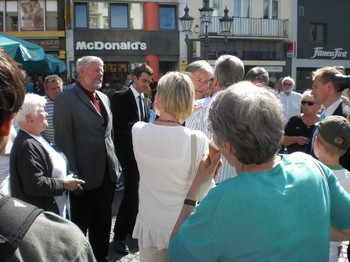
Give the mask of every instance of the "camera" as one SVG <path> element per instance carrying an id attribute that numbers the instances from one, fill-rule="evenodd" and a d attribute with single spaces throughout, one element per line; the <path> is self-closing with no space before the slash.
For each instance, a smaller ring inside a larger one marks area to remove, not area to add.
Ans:
<path id="1" fill-rule="evenodd" d="M 348 88 L 350 88 L 350 75 L 345 75 L 338 73 L 340 74 L 335 74 L 336 83 L 339 89 L 338 88 L 338 92 L 342 92 L 344 90 Z"/>

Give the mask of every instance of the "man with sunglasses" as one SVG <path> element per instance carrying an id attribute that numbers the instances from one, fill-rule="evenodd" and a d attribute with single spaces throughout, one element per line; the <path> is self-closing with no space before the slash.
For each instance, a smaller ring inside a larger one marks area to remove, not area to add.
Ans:
<path id="1" fill-rule="evenodd" d="M 294 79 L 288 76 L 282 79 L 282 92 L 281 92 L 277 95 L 284 107 L 284 114 L 285 122 L 287 123 L 290 118 L 295 115 L 299 115 L 301 111 L 301 94 L 294 91 L 293 90 L 295 83 Z"/>

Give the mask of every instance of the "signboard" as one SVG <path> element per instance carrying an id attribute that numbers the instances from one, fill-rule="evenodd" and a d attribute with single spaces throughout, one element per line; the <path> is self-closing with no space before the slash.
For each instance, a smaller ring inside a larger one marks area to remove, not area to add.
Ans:
<path id="1" fill-rule="evenodd" d="M 187 65 L 187 59 L 180 59 L 180 72 L 185 72 Z"/>

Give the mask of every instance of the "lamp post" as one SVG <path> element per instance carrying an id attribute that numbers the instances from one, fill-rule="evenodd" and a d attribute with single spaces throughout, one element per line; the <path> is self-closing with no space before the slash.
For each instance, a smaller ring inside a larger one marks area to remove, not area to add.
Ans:
<path id="1" fill-rule="evenodd" d="M 225 38 L 225 43 L 226 45 L 228 41 L 227 38 L 228 35 L 231 35 L 231 30 L 233 19 L 233 17 L 229 17 L 228 14 L 229 11 L 226 6 L 224 11 L 224 15 L 223 17 L 219 19 L 221 33 L 224 34 Z"/>
<path id="2" fill-rule="evenodd" d="M 192 32 L 191 30 L 194 18 L 189 15 L 189 9 L 187 5 L 186 4 L 185 10 L 184 8 L 185 14 L 181 17 L 179 19 L 181 24 L 182 32 L 186 33 L 185 34 L 185 40 L 187 46 L 188 44 L 189 38 L 188 36 L 193 33 Z"/>
<path id="3" fill-rule="evenodd" d="M 209 0 L 204 0 L 204 5 L 203 7 L 199 9 L 201 19 L 201 23 L 204 24 L 205 30 L 205 35 L 204 33 L 205 41 L 205 45 L 207 48 L 209 44 L 208 31 L 208 27 L 212 20 L 212 14 L 214 10 L 213 8 L 209 7 Z M 206 54 L 207 56 L 207 51 Z"/>
<path id="4" fill-rule="evenodd" d="M 204 7 L 199 8 L 201 24 L 204 26 L 204 39 L 202 34 L 199 38 L 192 38 L 188 37 L 192 34 L 192 26 L 194 18 L 189 15 L 189 10 L 188 6 L 184 9 L 185 13 L 184 16 L 180 17 L 179 18 L 181 25 L 182 30 L 185 34 L 185 40 L 187 47 L 189 42 L 195 41 L 199 41 L 204 42 L 205 52 L 205 59 L 208 60 L 208 50 L 209 42 L 208 31 L 208 27 L 212 22 L 212 16 L 214 9 L 211 7 L 209 7 L 209 0 L 203 0 Z M 220 26 L 221 33 L 225 36 L 225 45 L 228 41 L 227 36 L 231 34 L 231 29 L 233 21 L 233 17 L 228 16 L 229 11 L 226 5 L 224 12 L 224 16 L 221 18 L 219 18 Z M 189 48 L 187 48 L 188 54 L 189 56 Z"/>

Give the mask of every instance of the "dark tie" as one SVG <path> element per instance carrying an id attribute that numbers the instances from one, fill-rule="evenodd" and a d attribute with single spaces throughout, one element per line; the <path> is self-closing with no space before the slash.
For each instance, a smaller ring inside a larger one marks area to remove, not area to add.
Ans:
<path id="1" fill-rule="evenodd" d="M 100 107 L 98 103 L 96 98 L 96 94 L 94 93 L 90 93 L 90 98 L 94 105 L 96 109 L 99 113 L 101 112 Z"/>
<path id="2" fill-rule="evenodd" d="M 141 95 L 139 95 L 139 102 L 140 116 L 140 121 L 144 121 L 144 112 L 143 108 L 142 99 Z"/>

